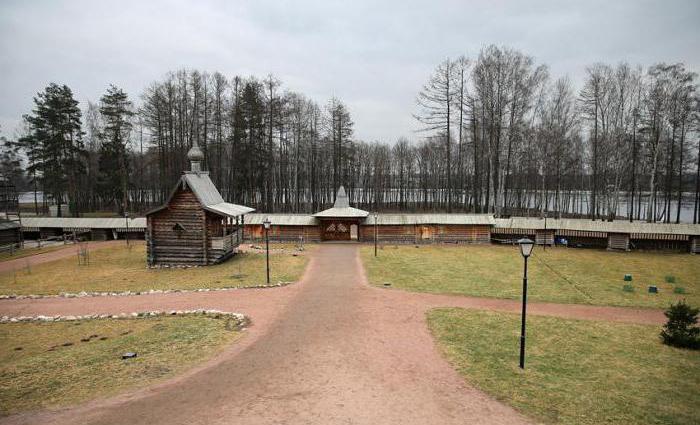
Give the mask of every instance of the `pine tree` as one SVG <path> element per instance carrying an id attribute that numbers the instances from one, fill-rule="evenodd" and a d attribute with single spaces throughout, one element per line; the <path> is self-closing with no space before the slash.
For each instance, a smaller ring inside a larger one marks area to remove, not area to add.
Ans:
<path id="1" fill-rule="evenodd" d="M 0 175 L 10 180 L 15 187 L 21 188 L 24 184 L 22 165 L 21 159 L 18 150 L 17 144 L 9 140 L 3 136 L 0 136 Z"/>
<path id="2" fill-rule="evenodd" d="M 70 88 L 65 85 L 51 84 L 42 92 L 38 93 L 34 99 L 35 109 L 24 117 L 29 133 L 20 139 L 19 143 L 29 160 L 28 173 L 39 179 L 45 192 L 52 196 L 58 207 L 59 217 L 67 193 L 72 213 L 77 215 L 78 185 L 78 177 L 84 173 L 84 161 L 86 153 L 82 142 L 81 112 Z"/>
<path id="3" fill-rule="evenodd" d="M 106 93 L 100 100 L 100 112 L 104 125 L 100 133 L 99 186 L 100 191 L 105 199 L 118 206 L 119 213 L 123 215 L 128 208 L 129 165 L 127 145 L 133 125 L 130 120 L 134 113 L 132 109 L 132 102 L 128 100 L 128 95 L 121 89 L 111 84 Z"/>

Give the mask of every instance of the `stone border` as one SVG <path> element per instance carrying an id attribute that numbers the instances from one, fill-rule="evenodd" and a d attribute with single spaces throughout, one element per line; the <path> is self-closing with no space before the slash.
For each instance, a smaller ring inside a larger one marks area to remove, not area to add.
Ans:
<path id="1" fill-rule="evenodd" d="M 227 291 L 253 289 L 267 289 L 287 286 L 296 282 L 279 282 L 271 285 L 264 284 L 249 286 L 226 287 L 216 288 L 180 289 L 171 289 L 161 290 L 155 289 L 140 291 L 108 292 L 90 291 L 91 292 L 83 291 L 75 293 L 45 294 L 47 295 L 37 294 L 20 295 L 14 294 L 6 295 L 0 294 L 0 300 L 15 300 L 32 299 L 55 298 L 80 298 L 84 297 L 125 296 L 147 295 L 158 294 L 181 293 Z"/>
<path id="2" fill-rule="evenodd" d="M 4 316 L 0 317 L 0 323 L 44 322 L 61 322 L 102 319 L 137 319 L 154 317 L 173 316 L 200 315 L 216 318 L 226 317 L 236 319 L 238 331 L 242 329 L 250 323 L 249 318 L 241 313 L 227 312 L 209 309 L 197 309 L 195 310 L 172 310 L 166 311 L 158 310 L 113 314 L 66 315 L 61 315 L 47 316 L 43 315 L 31 316 Z"/>

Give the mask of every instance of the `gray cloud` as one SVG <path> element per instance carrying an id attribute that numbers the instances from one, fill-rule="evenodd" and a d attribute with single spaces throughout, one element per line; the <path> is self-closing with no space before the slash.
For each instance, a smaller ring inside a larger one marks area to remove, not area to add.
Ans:
<path id="1" fill-rule="evenodd" d="M 0 2 L 0 122 L 4 133 L 11 134 L 32 106 L 32 97 L 52 81 L 68 84 L 81 102 L 98 99 L 110 83 L 121 86 L 135 99 L 151 81 L 159 79 L 168 71 L 184 68 L 219 71 L 228 76 L 276 74 L 290 90 L 300 91 L 322 103 L 335 94 L 348 104 L 356 124 L 356 135 L 363 140 L 393 141 L 402 135 L 414 138 L 415 95 L 435 67 L 443 58 L 465 54 L 474 58 L 482 46 L 492 43 L 518 48 L 550 66 L 552 77 L 568 75 L 579 84 L 586 66 L 597 61 L 612 62 L 627 61 L 645 66 L 660 61 L 686 63 L 692 70 L 700 70 L 699 28 L 700 4 L 697 0 L 677 1 L 641 1 L 635 0 L 574 2 L 552 1 L 465 1 L 383 2 L 361 1 L 290 1 L 286 2 L 200 1 L 31 1 L 7 0 Z"/>

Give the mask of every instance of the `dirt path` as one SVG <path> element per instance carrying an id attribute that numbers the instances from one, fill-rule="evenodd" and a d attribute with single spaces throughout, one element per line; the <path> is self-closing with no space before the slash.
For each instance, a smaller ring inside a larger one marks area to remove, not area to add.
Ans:
<path id="1" fill-rule="evenodd" d="M 19 270 L 26 267 L 28 264 L 32 266 L 44 263 L 77 255 L 77 246 L 73 244 L 69 244 L 63 248 L 19 258 L 0 262 L 0 273 L 11 271 L 15 269 Z M 114 241 L 96 242 L 89 242 L 89 249 L 92 251 L 106 248 L 121 244 L 125 244 L 125 241 L 113 240 Z"/>
<path id="2" fill-rule="evenodd" d="M 217 359 L 172 381 L 134 393 L 58 412 L 41 412 L 6 418 L 1 423 L 174 424 L 400 424 L 455 423 L 505 424 L 528 423 L 519 413 L 468 385 L 439 354 L 426 325 L 424 312 L 437 306 L 456 306 L 518 312 L 519 303 L 515 301 L 421 294 L 371 287 L 366 284 L 356 245 L 324 245 L 316 251 L 300 284 L 277 289 L 116 297 L 0 301 L 0 315 L 107 313 L 155 309 L 213 308 L 247 313 L 254 320 L 246 337 Z M 533 303 L 528 307 L 532 314 L 557 315 L 587 319 L 605 319 L 629 322 L 656 323 L 663 319 L 659 311 Z"/>

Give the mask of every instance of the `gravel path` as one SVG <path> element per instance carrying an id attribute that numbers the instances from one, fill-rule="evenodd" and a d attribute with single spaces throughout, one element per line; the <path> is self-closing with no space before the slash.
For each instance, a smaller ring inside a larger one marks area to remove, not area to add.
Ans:
<path id="1" fill-rule="evenodd" d="M 215 359 L 171 381 L 129 394 L 61 411 L 32 413 L 0 419 L 0 423 L 171 424 L 384 424 L 508 424 L 529 423 L 528 419 L 467 384 L 440 355 L 426 326 L 425 311 L 440 306 L 456 306 L 504 311 L 519 311 L 518 301 L 421 294 L 367 286 L 356 245 L 323 245 L 314 254 L 301 282 L 283 288 L 202 293 L 160 294 L 138 296 L 0 301 L 0 315 L 116 313 L 124 311 L 211 308 L 245 313 L 254 320 L 245 337 Z M 528 306 L 531 313 L 575 318 L 643 323 L 661 323 L 664 317 L 659 311 L 651 310 L 532 303 Z"/>
<path id="2" fill-rule="evenodd" d="M 73 244 L 69 244 L 63 248 L 15 259 L 11 259 L 0 262 L 0 273 L 14 270 L 15 269 L 20 270 L 26 267 L 28 264 L 32 266 L 48 262 L 73 256 L 77 257 L 77 245 Z M 116 245 L 125 244 L 124 240 L 112 240 L 114 241 L 94 242 L 88 242 L 90 251 L 112 247 Z"/>

